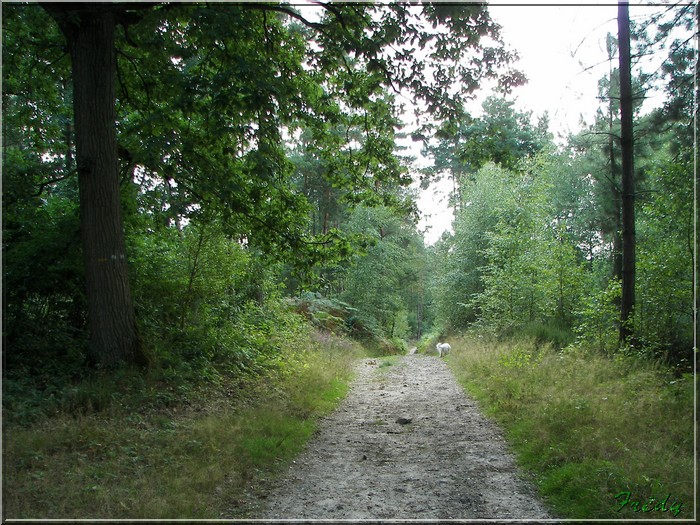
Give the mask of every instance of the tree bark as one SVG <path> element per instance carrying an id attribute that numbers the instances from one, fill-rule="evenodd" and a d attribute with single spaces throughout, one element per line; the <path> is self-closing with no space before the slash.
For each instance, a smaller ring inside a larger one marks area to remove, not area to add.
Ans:
<path id="1" fill-rule="evenodd" d="M 631 77 L 631 62 L 629 6 L 624 0 L 620 0 L 618 7 L 618 31 L 620 74 L 621 153 L 622 165 L 621 190 L 622 211 L 622 264 L 622 292 L 620 318 L 620 341 L 629 342 L 632 337 L 632 319 L 635 302 L 635 269 L 636 265 L 635 212 L 634 150 L 633 131 L 633 107 Z"/>
<path id="2" fill-rule="evenodd" d="M 620 184 L 620 174 L 616 161 L 614 124 L 615 122 L 614 93 L 613 89 L 614 83 L 614 69 L 612 63 L 615 53 L 615 42 L 612 36 L 608 34 L 607 41 L 607 52 L 609 63 L 608 110 L 608 151 L 610 166 L 610 180 L 609 184 L 613 200 L 614 227 L 612 241 L 613 239 L 613 262 L 611 278 L 616 281 L 621 280 L 622 274 L 622 243 L 621 232 L 622 230 Z"/>
<path id="3" fill-rule="evenodd" d="M 116 130 L 115 93 L 116 62 L 115 43 L 115 16 L 111 4 L 59 4 L 43 5 L 58 23 L 66 38 L 72 62 L 74 129 L 79 190 L 80 220 L 85 270 L 91 352 L 99 366 L 112 367 L 122 363 L 147 364 L 137 328 L 129 281 L 120 198 Z"/>

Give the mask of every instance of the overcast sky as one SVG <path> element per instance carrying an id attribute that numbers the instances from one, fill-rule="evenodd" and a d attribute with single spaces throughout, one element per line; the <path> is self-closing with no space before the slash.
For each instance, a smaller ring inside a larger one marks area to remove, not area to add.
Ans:
<path id="1" fill-rule="evenodd" d="M 564 137 L 570 132 L 574 133 L 581 129 L 580 123 L 582 116 L 586 123 L 592 123 L 598 106 L 597 93 L 597 81 L 609 71 L 605 43 L 607 33 L 617 34 L 617 2 L 587 1 L 585 6 L 571 2 L 539 2 L 537 6 L 515 0 L 493 0 L 488 7 L 492 18 L 502 26 L 502 36 L 506 44 L 518 52 L 520 59 L 516 65 L 529 79 L 528 84 L 515 89 L 516 108 L 521 111 L 533 111 L 535 119 L 548 110 L 551 130 L 555 135 Z M 433 244 L 451 224 L 453 210 L 446 208 L 446 192 L 452 186 L 448 183 L 422 192 L 418 205 L 425 216 L 419 227 L 423 228 L 429 224 L 433 227 L 426 235 L 427 244 Z M 660 8 L 646 5 L 631 5 L 630 17 L 646 19 Z"/>
<path id="2" fill-rule="evenodd" d="M 504 6 L 492 5 L 489 9 L 492 16 L 503 27 L 502 35 L 506 43 L 516 49 L 521 58 L 517 66 L 528 76 L 528 83 L 514 90 L 520 110 L 531 110 L 538 116 L 548 110 L 552 129 L 555 134 L 578 130 L 580 115 L 588 118 L 593 116 L 598 104 L 596 99 L 598 79 L 607 72 L 605 37 L 608 32 L 616 33 L 616 6 Z"/>

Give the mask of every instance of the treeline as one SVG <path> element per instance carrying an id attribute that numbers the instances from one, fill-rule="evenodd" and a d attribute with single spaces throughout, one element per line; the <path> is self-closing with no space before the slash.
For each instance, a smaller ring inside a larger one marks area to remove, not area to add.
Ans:
<path id="1" fill-rule="evenodd" d="M 281 347 L 295 336 L 299 314 L 321 328 L 351 335 L 385 351 L 399 351 L 406 340 L 433 331 L 479 327 L 502 333 L 529 331 L 564 345 L 578 340 L 608 353 L 622 348 L 684 366 L 689 358 L 693 331 L 692 68 L 697 59 L 690 38 L 677 40 L 676 28 L 693 29 L 693 9 L 682 6 L 634 30 L 640 52 L 668 43 L 665 64 L 655 74 L 636 77 L 637 110 L 649 86 L 661 86 L 667 100 L 661 108 L 636 120 L 637 211 L 637 300 L 630 344 L 619 343 L 620 213 L 619 76 L 614 68 L 615 40 L 609 39 L 611 74 L 600 82 L 601 109 L 595 124 L 556 148 L 544 116 L 536 126 L 504 96 L 525 79 L 509 67 L 512 58 L 483 5 L 325 5 L 315 15 L 284 4 L 46 4 L 9 4 L 3 7 L 3 402 L 24 421 L 47 411 L 78 383 L 98 372 L 133 364 L 167 384 L 232 381 L 286 367 Z M 428 249 L 416 229 L 415 195 L 410 192 L 410 160 L 397 154 L 405 96 L 417 101 L 427 126 L 415 135 L 435 161 L 425 180 L 448 174 L 454 180 L 455 232 Z M 481 118 L 465 114 L 464 100 L 486 79 L 498 78 L 501 93 L 487 100 Z M 76 74 L 76 61 L 100 64 L 101 80 Z M 115 122 L 96 128 L 87 118 L 95 107 Z M 96 26 L 111 28 L 109 35 L 93 31 L 94 46 L 79 44 Z M 91 98 L 100 82 L 115 85 L 112 94 Z M 87 183 L 103 181 L 88 192 Z"/>
<path id="2" fill-rule="evenodd" d="M 483 79 L 497 77 L 504 91 L 523 80 L 507 67 L 512 58 L 483 5 L 324 5 L 311 11 L 284 4 L 9 4 L 3 7 L 3 399 L 9 413 L 24 421 L 59 407 L 80 382 L 125 366 L 138 366 L 165 391 L 174 385 L 185 392 L 198 382 L 232 382 L 286 367 L 280 347 L 294 338 L 299 313 L 321 326 L 357 336 L 375 347 L 396 351 L 404 338 L 418 336 L 429 319 L 424 306 L 428 295 L 423 243 L 415 228 L 416 215 L 406 160 L 395 154 L 403 96 L 411 96 L 436 122 L 455 115 Z M 84 402 L 94 408 L 110 401 L 92 399 Z"/>
<path id="3" fill-rule="evenodd" d="M 524 332 L 563 347 L 573 342 L 609 354 L 619 351 L 664 360 L 686 370 L 692 367 L 694 280 L 694 247 L 693 170 L 695 93 L 692 80 L 697 56 L 692 46 L 695 15 L 691 6 L 680 6 L 633 28 L 636 58 L 656 54 L 665 64 L 650 75 L 637 64 L 633 81 L 634 102 L 636 243 L 636 300 L 628 328 L 631 338 L 620 339 L 620 319 L 622 266 L 620 99 L 616 38 L 608 35 L 610 73 L 599 81 L 600 108 L 594 123 L 557 148 L 546 134 L 546 115 L 537 126 L 530 123 L 530 115 L 517 112 L 509 102 L 494 97 L 485 103 L 483 116 L 443 127 L 430 149 L 437 170 L 455 179 L 453 200 L 457 209 L 453 234 L 444 236 L 435 249 L 442 263 L 435 276 L 436 316 L 453 329 L 476 326 L 506 335 Z M 655 92 L 664 94 L 663 105 L 643 115 L 640 110 L 644 99 Z"/>

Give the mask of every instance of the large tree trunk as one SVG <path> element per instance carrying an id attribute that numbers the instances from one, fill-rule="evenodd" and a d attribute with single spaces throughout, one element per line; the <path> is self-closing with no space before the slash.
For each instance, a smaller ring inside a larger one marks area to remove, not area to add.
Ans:
<path id="1" fill-rule="evenodd" d="M 123 363 L 146 364 L 138 333 L 130 289 L 120 199 L 116 134 L 115 95 L 116 57 L 115 52 L 115 24 L 113 7 L 108 4 L 46 4 L 45 7 L 57 21 L 66 38 L 72 61 L 75 145 L 79 187 L 81 234 L 84 256 L 91 350 L 99 366 L 111 367 Z"/>
<path id="2" fill-rule="evenodd" d="M 620 73 L 620 97 L 622 172 L 621 185 L 622 215 L 622 242 L 623 253 L 620 339 L 624 342 L 628 342 L 632 336 L 632 318 L 635 302 L 635 268 L 636 264 L 635 243 L 635 194 L 633 136 L 633 114 L 631 74 L 630 26 L 629 15 L 629 5 L 622 0 L 618 3 L 618 30 Z"/>

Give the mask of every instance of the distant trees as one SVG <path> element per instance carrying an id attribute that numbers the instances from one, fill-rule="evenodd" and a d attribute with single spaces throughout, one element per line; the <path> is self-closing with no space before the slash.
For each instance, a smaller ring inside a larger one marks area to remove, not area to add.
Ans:
<path id="1" fill-rule="evenodd" d="M 512 172 L 489 163 L 474 174 L 475 181 L 463 188 L 466 204 L 456 217 L 454 238 L 438 242 L 437 249 L 445 260 L 444 269 L 438 281 L 440 311 L 451 326 L 479 322 L 500 330 L 507 330 L 535 323 L 571 326 L 585 285 L 584 275 L 585 259 L 581 248 L 586 240 L 580 237 L 579 212 L 587 203 L 586 184 L 564 159 L 541 156 L 532 162 L 521 164 L 524 171 Z"/>
<path id="2" fill-rule="evenodd" d="M 145 256 L 135 246 L 168 251 L 161 243 L 140 241 L 152 237 L 193 239 L 189 278 L 179 284 L 186 287 L 177 325 L 186 331 L 195 299 L 202 258 L 217 234 L 195 235 L 214 226 L 227 240 L 216 240 L 220 249 L 234 242 L 264 268 L 293 273 L 300 279 L 320 277 L 313 265 L 348 259 L 354 248 L 334 219 L 333 198 L 348 206 L 388 206 L 402 211 L 411 206 L 395 190 L 411 181 L 394 154 L 399 111 L 398 95 L 414 97 L 438 121 L 449 118 L 484 78 L 497 78 L 505 90 L 518 84 L 522 77 L 503 68 L 511 60 L 484 5 L 318 4 L 318 17 L 288 4 L 256 3 L 228 4 L 60 4 L 7 5 L 3 12 L 3 47 L 9 51 L 3 72 L 4 167 L 5 215 L 4 253 L 15 258 L 4 266 L 6 280 L 14 290 L 7 294 L 10 342 L 21 349 L 19 324 L 34 326 L 46 310 L 52 312 L 56 328 L 75 335 L 89 325 L 92 361 L 105 367 L 146 361 L 138 328 L 158 304 L 144 297 L 143 275 L 138 268 Z M 57 277 L 41 289 L 28 263 L 38 257 L 45 267 L 65 258 L 83 257 L 82 267 L 70 266 L 70 283 Z M 315 181 L 301 189 L 291 149 L 318 162 Z M 41 248 L 40 233 L 64 247 L 50 254 Z M 317 195 L 327 200 L 313 214 Z M 185 261 L 153 254 L 155 260 Z M 58 234 L 58 221 L 71 227 Z"/>
<path id="3" fill-rule="evenodd" d="M 534 155 L 552 143 L 548 130 L 548 115 L 543 116 L 535 127 L 531 122 L 531 112 L 526 113 L 515 111 L 513 102 L 502 96 L 490 96 L 483 102 L 483 116 L 476 118 L 466 115 L 455 114 L 454 118 L 445 122 L 436 130 L 432 139 L 426 141 L 425 154 L 433 158 L 434 164 L 428 171 L 434 175 L 449 173 L 453 180 L 453 198 L 458 209 L 465 203 L 460 191 L 462 184 L 466 184 L 481 167 L 488 162 L 492 162 L 504 168 L 513 170 L 518 168 L 519 162 L 526 157 Z"/>
<path id="4" fill-rule="evenodd" d="M 330 183 L 324 175 L 333 165 L 318 155 L 316 147 L 304 140 L 308 134 L 302 133 L 302 140 L 292 154 L 297 184 L 310 203 L 310 227 L 313 232 L 336 236 L 345 240 L 343 257 L 338 257 L 337 252 L 330 250 L 323 256 L 323 263 L 314 270 L 315 275 L 299 280 L 291 276 L 287 281 L 290 291 L 311 290 L 350 305 L 357 312 L 351 319 L 381 337 L 395 338 L 419 337 L 426 317 L 425 306 L 427 292 L 426 267 L 426 250 L 415 226 L 417 216 L 412 196 L 401 184 L 384 184 L 374 196 L 358 201 L 357 195 Z M 394 159 L 397 169 L 406 170 L 405 160 L 396 155 Z"/>
<path id="5" fill-rule="evenodd" d="M 665 358 L 680 366 L 686 366 L 693 339 L 693 284 L 692 140 L 693 91 L 689 77 L 697 60 L 692 34 L 694 11 L 688 6 L 675 6 L 642 26 L 632 24 L 632 42 L 638 53 L 657 53 L 664 42 L 665 66 L 651 74 L 640 72 L 635 62 L 612 67 L 612 58 L 619 53 L 616 41 L 609 37 L 610 75 L 600 81 L 602 104 L 595 123 L 577 135 L 558 153 L 546 146 L 530 151 L 518 149 L 518 141 L 502 140 L 494 150 L 489 141 L 483 142 L 484 163 L 446 163 L 448 147 L 458 152 L 457 132 L 432 149 L 436 168 L 460 173 L 459 206 L 454 223 L 454 235 L 444 237 L 434 248 L 442 262 L 435 275 L 439 317 L 454 329 L 474 325 L 505 332 L 523 330 L 567 345 L 575 336 L 580 342 L 610 353 L 621 349 Z M 667 98 L 663 106 L 641 117 L 643 94 L 662 89 Z M 634 124 L 634 158 L 630 157 L 631 138 L 629 124 Z M 622 31 L 630 24 L 621 13 L 620 24 Z M 631 67 L 636 76 L 622 74 L 621 69 Z M 526 120 L 518 129 L 527 129 Z"/>
<path id="6" fill-rule="evenodd" d="M 372 324 L 384 335 L 390 338 L 420 337 L 424 314 L 422 310 L 426 295 L 425 267 L 428 263 L 422 239 L 415 230 L 414 224 L 387 208 L 369 208 L 359 207 L 352 212 L 346 227 L 351 231 L 365 236 L 370 242 L 365 253 L 355 255 L 340 277 L 342 288 L 339 298 L 357 308 L 359 317 Z"/>

